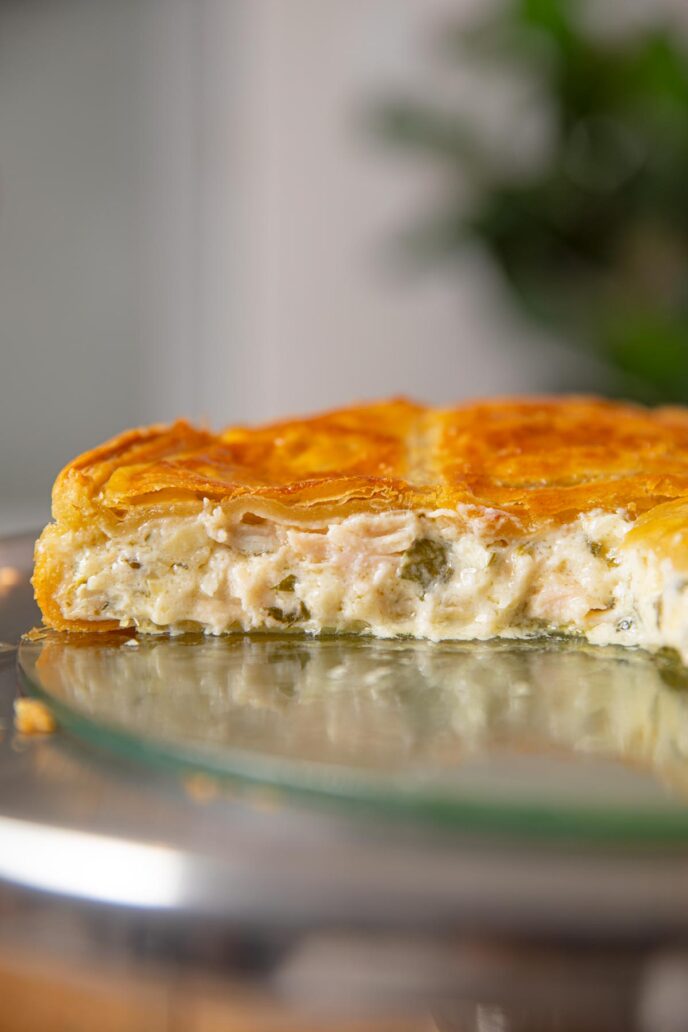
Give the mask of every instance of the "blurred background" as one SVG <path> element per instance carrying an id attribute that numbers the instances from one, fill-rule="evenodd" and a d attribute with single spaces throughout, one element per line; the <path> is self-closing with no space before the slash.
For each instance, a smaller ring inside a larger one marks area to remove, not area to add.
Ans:
<path id="1" fill-rule="evenodd" d="M 688 9 L 684 3 L 618 1 L 586 5 L 564 0 L 123 0 L 0 0 L 0 472 L 0 532 L 36 526 L 47 518 L 49 490 L 56 471 L 73 455 L 127 426 L 183 415 L 215 425 L 270 418 L 397 392 L 439 404 L 481 394 L 590 389 L 652 402 L 688 400 Z"/>

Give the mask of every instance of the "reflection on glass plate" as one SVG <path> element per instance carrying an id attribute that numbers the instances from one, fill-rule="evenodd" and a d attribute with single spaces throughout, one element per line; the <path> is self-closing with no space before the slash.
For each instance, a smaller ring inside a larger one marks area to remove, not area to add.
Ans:
<path id="1" fill-rule="evenodd" d="M 527 643 L 431 643 L 348 638 L 311 640 L 294 636 L 270 637 L 99 639 L 48 635 L 21 646 L 20 662 L 29 687 L 50 700 L 63 724 L 96 742 L 158 761 L 354 800 L 409 806 L 418 812 L 503 830 L 589 831 L 595 834 L 662 829 L 688 838 L 688 689 L 683 687 L 683 669 L 639 652 L 540 641 Z"/>

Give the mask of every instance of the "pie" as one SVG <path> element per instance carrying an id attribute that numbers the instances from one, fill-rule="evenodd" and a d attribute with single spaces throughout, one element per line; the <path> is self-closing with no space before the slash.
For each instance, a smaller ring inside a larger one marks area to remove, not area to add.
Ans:
<path id="1" fill-rule="evenodd" d="M 688 658 L 688 409 L 644 407 L 588 397 L 485 400 L 447 409 L 428 408 L 399 398 L 256 427 L 233 427 L 216 434 L 183 421 L 129 431 L 73 460 L 59 475 L 53 490 L 53 519 L 37 541 L 33 584 L 47 626 L 72 631 L 105 631 L 129 627 L 145 633 L 291 631 L 446 639 L 524 638 L 552 634 L 580 636 L 593 643 L 675 649 Z"/>

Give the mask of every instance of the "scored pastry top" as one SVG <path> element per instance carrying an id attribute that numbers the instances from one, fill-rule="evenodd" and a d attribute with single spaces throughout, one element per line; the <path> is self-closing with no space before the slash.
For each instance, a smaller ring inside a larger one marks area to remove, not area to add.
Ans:
<path id="1" fill-rule="evenodd" d="M 514 530 L 526 533 L 548 523 L 566 523 L 583 511 L 624 509 L 632 518 L 668 501 L 688 497 L 688 409 L 647 407 L 586 397 L 572 396 L 479 401 L 448 409 L 432 409 L 398 398 L 255 427 L 233 427 L 216 434 L 183 421 L 129 431 L 73 460 L 58 477 L 53 492 L 53 517 L 74 526 L 97 517 L 101 521 L 146 518 L 151 512 L 192 511 L 207 499 L 230 509 L 234 507 L 296 521 L 333 518 L 360 511 L 455 509 L 458 504 L 498 510 L 513 520 Z"/>

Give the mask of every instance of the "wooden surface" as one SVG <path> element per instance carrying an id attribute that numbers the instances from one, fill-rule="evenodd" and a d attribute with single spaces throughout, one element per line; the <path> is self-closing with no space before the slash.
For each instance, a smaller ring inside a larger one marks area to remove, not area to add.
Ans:
<path id="1" fill-rule="evenodd" d="M 53 960 L 48 961 L 2 951 L 0 955 L 0 1029 L 4 1032 L 186 1032 L 434 1032 L 436 1026 L 431 1018 L 408 1018 L 401 1015 L 384 1016 L 374 1020 L 354 1019 L 336 1019 L 320 1014 L 296 1013 L 262 994 L 231 984 L 220 984 L 200 976 L 176 978 L 141 973 L 122 967 L 106 971 L 81 964 L 78 968 Z"/>

